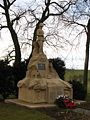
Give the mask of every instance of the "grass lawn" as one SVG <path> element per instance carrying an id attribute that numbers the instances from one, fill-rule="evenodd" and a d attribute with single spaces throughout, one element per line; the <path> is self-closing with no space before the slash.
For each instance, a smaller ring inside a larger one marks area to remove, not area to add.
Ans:
<path id="1" fill-rule="evenodd" d="M 83 114 L 76 113 L 72 111 L 71 110 L 67 112 L 67 110 L 56 107 L 52 108 L 45 108 L 31 109 L 24 107 L 19 106 L 14 104 L 6 104 L 2 102 L 0 102 L 0 120 L 90 120 L 89 118 L 90 117 Z"/>
<path id="2" fill-rule="evenodd" d="M 55 120 L 55 119 L 45 114 L 35 110 L 33 110 L 23 107 L 11 104 L 6 104 L 2 102 L 0 102 L 0 120 Z"/>

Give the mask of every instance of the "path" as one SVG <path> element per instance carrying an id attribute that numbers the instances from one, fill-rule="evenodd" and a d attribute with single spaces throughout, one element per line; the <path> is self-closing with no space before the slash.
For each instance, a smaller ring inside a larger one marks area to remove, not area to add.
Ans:
<path id="1" fill-rule="evenodd" d="M 90 116 L 90 110 L 88 110 L 81 108 L 77 108 L 73 111 L 80 113 Z"/>

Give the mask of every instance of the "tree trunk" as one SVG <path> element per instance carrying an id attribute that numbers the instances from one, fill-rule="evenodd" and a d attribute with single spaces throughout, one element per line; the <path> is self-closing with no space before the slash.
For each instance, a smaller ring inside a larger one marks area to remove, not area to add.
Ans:
<path id="1" fill-rule="evenodd" d="M 20 45 L 19 44 L 17 35 L 14 29 L 12 28 L 14 27 L 11 27 L 9 28 L 11 35 L 14 45 L 15 49 L 15 66 L 18 66 L 21 62 L 21 56 Z"/>
<path id="2" fill-rule="evenodd" d="M 17 67 L 21 62 L 21 56 L 20 45 L 19 44 L 17 35 L 14 29 L 13 30 L 13 25 L 10 20 L 10 17 L 8 5 L 6 0 L 3 0 L 5 8 L 4 7 L 5 13 L 7 24 L 7 26 L 9 30 L 14 44 L 15 50 L 15 66 Z"/>
<path id="3" fill-rule="evenodd" d="M 84 85 L 86 93 L 86 97 L 87 95 L 87 91 L 88 77 L 88 70 L 89 56 L 89 49 L 90 35 L 90 19 L 89 19 L 87 27 L 87 35 L 86 48 L 86 53 L 85 58 L 84 71 L 84 79 L 83 77 L 84 81 Z"/>

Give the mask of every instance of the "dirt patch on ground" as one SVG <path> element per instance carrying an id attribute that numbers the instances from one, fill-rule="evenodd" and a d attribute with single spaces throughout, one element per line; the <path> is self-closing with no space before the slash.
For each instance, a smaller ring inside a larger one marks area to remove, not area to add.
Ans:
<path id="1" fill-rule="evenodd" d="M 78 106 L 81 108 L 85 109 L 90 110 L 90 101 L 86 101 L 88 102 L 85 102 Z"/>
<path id="2" fill-rule="evenodd" d="M 56 119 L 54 120 L 90 120 L 90 116 L 88 116 L 84 114 L 77 113 L 72 110 L 66 109 L 62 109 L 58 107 L 55 107 L 51 108 L 38 108 L 37 110 L 46 114 L 54 118 Z"/>

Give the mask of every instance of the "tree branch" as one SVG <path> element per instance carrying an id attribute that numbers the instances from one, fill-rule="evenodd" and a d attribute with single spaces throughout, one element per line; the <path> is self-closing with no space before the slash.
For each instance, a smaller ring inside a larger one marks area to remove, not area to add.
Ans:
<path id="1" fill-rule="evenodd" d="M 25 11 L 19 15 L 16 16 L 11 22 L 12 26 L 15 21 L 20 19 L 22 15 L 23 15 L 27 12 Z"/>
<path id="2" fill-rule="evenodd" d="M 17 0 L 13 0 L 10 4 L 10 7 L 15 1 Z M 9 1 L 10 0 L 8 0 L 8 1 Z"/>
<path id="3" fill-rule="evenodd" d="M 39 22 L 39 18 L 37 18 L 34 12 L 36 10 L 33 10 L 29 9 L 28 12 L 29 10 L 34 17 L 36 21 L 37 19 Z"/>
<path id="4" fill-rule="evenodd" d="M 55 4 L 59 7 L 63 9 L 65 8 L 56 2 L 52 2 L 49 4 Z"/>
<path id="5" fill-rule="evenodd" d="M 7 0 L 8 6 L 9 9 L 10 7 L 16 0 L 13 0 L 10 4 L 10 2 L 11 1 Z"/>
<path id="6" fill-rule="evenodd" d="M 44 22 L 49 16 L 49 10 L 50 2 L 51 0 L 46 1 L 48 2 L 45 1 L 46 8 L 45 9 L 42 14 L 42 16 L 40 22 Z"/>
<path id="7" fill-rule="evenodd" d="M 7 28 L 7 26 L 4 26 L 0 24 L 0 30 L 4 28 Z"/>
<path id="8" fill-rule="evenodd" d="M 71 21 L 67 19 L 66 20 L 64 19 L 62 20 L 71 24 L 76 24 L 85 28 L 86 28 L 86 25 L 85 25 L 81 23 L 79 23 L 73 20 L 73 22 L 71 19 Z"/>
<path id="9" fill-rule="evenodd" d="M 4 6 L 0 4 L 0 6 L 3 10 L 4 9 L 6 8 Z"/>
<path id="10" fill-rule="evenodd" d="M 7 1 L 8 5 L 10 5 L 10 1 L 8 0 Z"/>
<path id="11" fill-rule="evenodd" d="M 71 1 L 69 2 L 63 6 L 59 4 L 56 2 L 52 2 L 49 4 L 54 4 L 61 8 L 61 9 L 64 10 L 59 13 L 50 13 L 50 16 L 57 16 L 61 15 L 67 11 L 70 7 L 72 4 L 75 4 L 73 3 Z"/>

